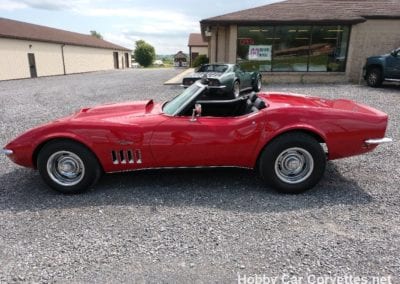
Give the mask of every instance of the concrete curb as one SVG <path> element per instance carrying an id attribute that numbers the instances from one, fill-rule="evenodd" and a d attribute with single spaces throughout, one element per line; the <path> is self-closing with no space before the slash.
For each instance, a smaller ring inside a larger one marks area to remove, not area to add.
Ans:
<path id="1" fill-rule="evenodd" d="M 164 85 L 178 85 L 182 84 L 182 79 L 187 75 L 194 72 L 195 69 L 193 68 L 189 68 L 169 80 L 165 82 L 164 81 Z"/>

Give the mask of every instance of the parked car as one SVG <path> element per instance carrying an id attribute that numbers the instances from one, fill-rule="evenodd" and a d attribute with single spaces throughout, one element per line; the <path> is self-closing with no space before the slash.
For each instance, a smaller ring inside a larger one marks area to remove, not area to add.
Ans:
<path id="1" fill-rule="evenodd" d="M 65 193 L 78 193 L 95 184 L 103 173 L 108 173 L 158 168 L 193 167 L 237 167 L 257 170 L 267 184 L 284 193 L 299 193 L 316 185 L 323 175 L 326 161 L 365 153 L 373 150 L 378 144 L 391 141 L 385 135 L 388 117 L 382 111 L 348 100 L 331 100 L 284 93 L 255 93 L 233 99 L 215 100 L 210 92 L 209 81 L 205 79 L 193 84 L 173 99 L 164 103 L 156 103 L 151 100 L 112 104 L 83 109 L 74 114 L 27 131 L 6 145 L 2 152 L 18 165 L 37 169 L 45 182 L 55 190 Z"/>
<path id="2" fill-rule="evenodd" d="M 377 56 L 368 57 L 365 65 L 363 69 L 363 76 L 369 86 L 374 87 L 378 87 L 382 85 L 383 81 L 395 81 L 400 82 L 400 47 L 388 54 Z"/>
<path id="3" fill-rule="evenodd" d="M 204 64 L 195 72 L 183 78 L 182 84 L 184 87 L 188 87 L 198 80 L 205 76 L 209 79 L 209 87 L 219 89 L 232 98 L 238 97 L 242 91 L 251 90 L 257 92 L 261 90 L 262 82 L 262 75 L 258 72 L 247 72 L 242 70 L 238 64 Z"/>

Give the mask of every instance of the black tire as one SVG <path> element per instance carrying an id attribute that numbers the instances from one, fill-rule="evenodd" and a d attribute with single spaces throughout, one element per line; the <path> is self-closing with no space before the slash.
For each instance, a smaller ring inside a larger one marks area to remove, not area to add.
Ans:
<path id="1" fill-rule="evenodd" d="M 83 192 L 96 183 L 102 174 L 102 169 L 96 157 L 91 151 L 81 144 L 70 140 L 56 140 L 45 144 L 38 154 L 37 165 L 40 174 L 45 183 L 55 190 L 67 194 L 74 194 Z"/>
<path id="2" fill-rule="evenodd" d="M 262 82 L 261 76 L 257 76 L 257 77 L 253 83 L 253 91 L 258 92 L 261 90 Z"/>
<path id="3" fill-rule="evenodd" d="M 325 170 L 326 160 L 326 155 L 320 144 L 312 137 L 303 133 L 294 132 L 281 135 L 273 140 L 261 153 L 259 161 L 259 168 L 260 174 L 264 181 L 279 192 L 291 194 L 298 194 L 315 186 L 323 176 Z"/>
<path id="4" fill-rule="evenodd" d="M 382 72 L 380 68 L 370 68 L 372 69 L 368 70 L 366 78 L 366 83 L 367 81 L 368 86 L 373 87 L 378 87 L 382 85 L 383 80 L 382 76 Z"/>
<path id="5" fill-rule="evenodd" d="M 240 96 L 240 82 L 237 80 L 235 80 L 233 84 L 232 90 L 231 92 L 232 98 L 236 98 Z"/>

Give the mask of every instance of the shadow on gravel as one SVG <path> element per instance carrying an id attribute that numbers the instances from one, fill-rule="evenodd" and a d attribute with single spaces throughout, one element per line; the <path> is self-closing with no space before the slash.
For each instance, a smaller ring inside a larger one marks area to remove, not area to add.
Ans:
<path id="1" fill-rule="evenodd" d="M 25 169 L 19 169 L 0 177 L 2 181 L 0 188 L 0 210 L 23 211 L 31 211 L 116 205 L 121 206 L 150 206 L 155 208 L 159 206 L 178 207 L 199 207 L 242 212 L 277 212 L 298 210 L 339 205 L 355 205 L 366 204 L 372 201 L 372 197 L 357 185 L 355 181 L 346 179 L 341 175 L 335 164 L 328 162 L 325 176 L 317 187 L 300 195 L 285 195 L 277 193 L 270 188 L 264 187 L 262 182 L 253 171 L 240 169 L 172 170 L 146 171 L 118 174 L 105 175 L 94 189 L 86 193 L 78 195 L 63 195 L 49 189 L 41 180 L 37 172 Z"/>

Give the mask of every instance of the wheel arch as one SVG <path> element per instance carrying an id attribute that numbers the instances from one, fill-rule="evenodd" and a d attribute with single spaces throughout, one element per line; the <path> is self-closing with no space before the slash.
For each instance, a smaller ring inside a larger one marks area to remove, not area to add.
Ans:
<path id="1" fill-rule="evenodd" d="M 41 150 L 47 145 L 56 141 L 61 141 L 72 142 L 78 144 L 79 144 L 84 147 L 89 151 L 96 157 L 97 161 L 101 168 L 104 173 L 104 168 L 98 156 L 92 149 L 88 144 L 83 141 L 78 139 L 65 136 L 61 136 L 59 137 L 52 137 L 44 140 L 39 143 L 35 148 L 32 155 L 32 163 L 35 169 L 37 168 L 37 164 L 38 156 Z"/>
<path id="2" fill-rule="evenodd" d="M 375 63 L 373 63 L 371 64 L 366 67 L 366 71 L 367 73 L 372 70 L 372 69 L 377 68 L 382 72 L 383 72 L 383 66 L 381 64 Z"/>
<path id="3" fill-rule="evenodd" d="M 322 134 L 317 132 L 317 131 L 305 128 L 301 128 L 303 129 L 292 129 L 284 131 L 281 132 L 276 135 L 267 141 L 261 148 L 258 152 L 257 155 L 256 161 L 254 165 L 254 169 L 258 169 L 259 165 L 260 158 L 264 150 L 275 140 L 279 137 L 286 135 L 299 133 L 307 135 L 314 139 L 319 143 L 321 144 L 325 144 L 325 146 L 324 150 L 327 154 L 329 151 L 328 146 L 325 139 Z"/>

